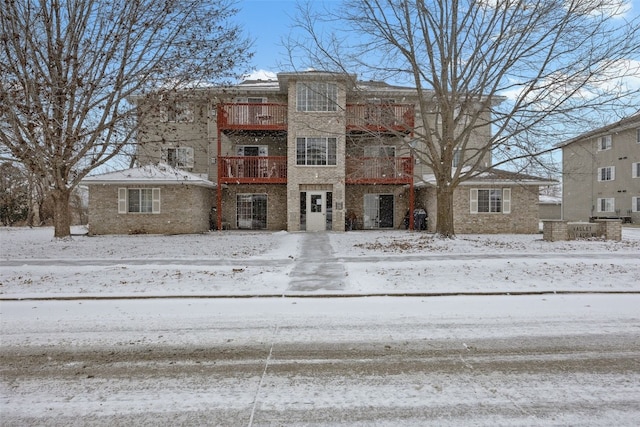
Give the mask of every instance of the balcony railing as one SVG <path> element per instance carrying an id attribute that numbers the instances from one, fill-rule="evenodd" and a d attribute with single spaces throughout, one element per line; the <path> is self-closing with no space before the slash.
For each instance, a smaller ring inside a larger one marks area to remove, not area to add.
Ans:
<path id="1" fill-rule="evenodd" d="M 243 156 L 237 157 L 219 157 L 219 168 L 221 183 L 235 183 L 239 184 L 254 183 L 287 183 L 287 160 L 286 156 L 253 156 L 251 157 Z"/>
<path id="2" fill-rule="evenodd" d="M 287 130 L 287 106 L 283 104 L 267 103 L 234 103 L 232 104 L 219 104 L 217 112 L 217 120 L 219 129 L 238 130 Z"/>
<path id="3" fill-rule="evenodd" d="M 347 131 L 393 132 L 411 133 L 413 129 L 415 121 L 415 107 L 411 104 L 347 104 Z"/>
<path id="4" fill-rule="evenodd" d="M 413 178 L 413 159 L 410 157 L 346 157 L 346 178 L 345 182 L 348 184 L 407 184 L 411 182 Z"/>

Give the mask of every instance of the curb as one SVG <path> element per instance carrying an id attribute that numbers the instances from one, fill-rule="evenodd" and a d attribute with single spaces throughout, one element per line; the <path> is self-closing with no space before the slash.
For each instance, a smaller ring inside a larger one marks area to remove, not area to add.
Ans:
<path id="1" fill-rule="evenodd" d="M 402 298 L 406 297 L 415 298 L 426 298 L 460 296 L 510 296 L 567 295 L 640 295 L 640 291 L 531 291 L 501 292 L 445 292 L 423 293 L 380 293 L 358 294 L 298 294 L 294 293 L 282 294 L 236 295 L 153 295 L 131 296 L 63 296 L 57 297 L 53 296 L 33 297 L 0 297 L 0 301 L 70 301 L 135 300 L 172 299 L 272 299 L 281 298 L 302 299 L 349 298 L 361 298 L 384 297 Z"/>

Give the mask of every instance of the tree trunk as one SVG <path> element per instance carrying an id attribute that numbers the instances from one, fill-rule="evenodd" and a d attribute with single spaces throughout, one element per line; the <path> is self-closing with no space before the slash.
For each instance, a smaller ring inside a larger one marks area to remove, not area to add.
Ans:
<path id="1" fill-rule="evenodd" d="M 436 233 L 446 238 L 453 238 L 455 235 L 453 217 L 453 188 L 450 186 L 440 186 L 437 190 L 437 205 L 436 228 Z"/>
<path id="2" fill-rule="evenodd" d="M 70 236 L 71 216 L 69 205 L 71 190 L 67 189 L 56 189 L 52 192 L 52 196 L 54 203 L 54 238 L 66 238 Z"/>

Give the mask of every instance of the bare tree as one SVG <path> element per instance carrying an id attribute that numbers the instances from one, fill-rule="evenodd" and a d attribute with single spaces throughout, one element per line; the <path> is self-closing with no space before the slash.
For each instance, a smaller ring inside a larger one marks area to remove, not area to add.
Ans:
<path id="1" fill-rule="evenodd" d="M 300 7 L 295 25 L 307 35 L 287 41 L 292 61 L 299 66 L 362 74 L 370 78 L 385 79 L 415 87 L 420 108 L 417 122 L 424 125 L 413 130 L 412 146 L 422 163 L 432 170 L 437 184 L 437 232 L 446 237 L 454 236 L 453 215 L 453 193 L 459 184 L 476 176 L 486 167 L 487 158 L 495 165 L 526 159 L 525 165 L 540 162 L 539 157 L 574 130 L 584 130 L 586 117 L 631 113 L 639 101 L 639 89 L 622 85 L 623 78 L 640 75 L 640 19 L 626 17 L 628 4 L 621 0 L 345 0 L 337 10 L 335 4 L 320 12 L 309 4 Z M 473 135 L 488 126 L 492 131 L 479 146 Z M 454 167 L 454 154 L 459 150 L 465 154 L 462 160 Z"/>
<path id="2" fill-rule="evenodd" d="M 195 82 L 220 81 L 229 77 L 252 56 L 247 52 L 251 44 L 229 20 L 236 13 L 231 0 L 3 0 L 0 14 L 0 143 L 50 188 L 54 203 L 55 238 L 70 236 L 69 199 L 72 191 L 89 172 L 114 158 L 129 144 L 133 144 L 136 130 L 135 106 L 127 100 L 133 95 L 142 96 L 152 90 L 170 90 Z"/>

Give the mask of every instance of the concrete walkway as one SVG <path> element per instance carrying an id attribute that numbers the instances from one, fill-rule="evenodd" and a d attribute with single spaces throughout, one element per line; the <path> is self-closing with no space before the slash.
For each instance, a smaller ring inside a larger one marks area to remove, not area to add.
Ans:
<path id="1" fill-rule="evenodd" d="M 346 272 L 343 264 L 338 262 L 335 257 L 330 242 L 328 233 L 322 232 L 315 233 L 305 233 L 302 240 L 299 254 L 295 261 L 295 265 L 290 274 L 290 280 L 287 291 L 341 290 L 345 289 L 345 276 Z"/>

